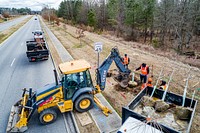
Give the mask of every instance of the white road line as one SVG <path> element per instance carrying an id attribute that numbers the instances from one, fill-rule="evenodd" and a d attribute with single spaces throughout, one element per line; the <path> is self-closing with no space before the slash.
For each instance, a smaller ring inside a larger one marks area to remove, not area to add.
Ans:
<path id="1" fill-rule="evenodd" d="M 15 62 L 15 58 L 14 58 L 10 66 L 12 67 L 13 63 Z"/>

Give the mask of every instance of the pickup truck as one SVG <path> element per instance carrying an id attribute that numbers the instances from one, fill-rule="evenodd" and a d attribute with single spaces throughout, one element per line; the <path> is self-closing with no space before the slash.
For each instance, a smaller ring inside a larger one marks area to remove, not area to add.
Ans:
<path id="1" fill-rule="evenodd" d="M 26 41 L 27 51 L 26 53 L 30 63 L 31 62 L 32 62 L 40 60 L 48 60 L 49 56 L 49 51 L 46 44 L 45 40 L 43 36 L 43 32 L 41 31 L 40 31 L 31 32 L 34 34 L 34 40 L 28 41 Z"/>

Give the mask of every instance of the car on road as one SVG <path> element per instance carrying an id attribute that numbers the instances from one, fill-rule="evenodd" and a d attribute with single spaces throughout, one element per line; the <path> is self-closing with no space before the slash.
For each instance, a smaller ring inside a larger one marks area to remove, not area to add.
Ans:
<path id="1" fill-rule="evenodd" d="M 36 31 L 32 32 L 34 36 L 34 39 L 39 38 L 43 38 L 43 34 L 44 32 L 40 30 L 34 30 Z"/>

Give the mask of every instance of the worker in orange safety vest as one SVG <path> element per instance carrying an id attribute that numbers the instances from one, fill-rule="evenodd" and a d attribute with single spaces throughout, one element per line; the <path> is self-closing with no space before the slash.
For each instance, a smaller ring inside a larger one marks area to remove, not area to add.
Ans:
<path id="1" fill-rule="evenodd" d="M 127 55 L 126 53 L 123 59 L 123 63 L 126 68 L 128 68 L 128 64 L 130 63 L 130 59 Z"/>
<path id="2" fill-rule="evenodd" d="M 161 84 L 160 83 L 159 89 L 166 90 L 167 86 L 167 85 L 166 81 L 162 80 L 160 80 Z"/>
<path id="3" fill-rule="evenodd" d="M 146 83 L 148 74 L 149 74 L 149 67 L 144 63 L 142 63 L 142 65 L 136 69 L 134 70 L 136 71 L 141 70 L 140 79 L 141 83 Z"/>
<path id="4" fill-rule="evenodd" d="M 142 90 L 147 87 L 152 87 L 153 88 L 152 82 L 152 78 L 148 78 L 148 79 L 147 83 L 143 83 L 141 87 L 141 91 Z"/>

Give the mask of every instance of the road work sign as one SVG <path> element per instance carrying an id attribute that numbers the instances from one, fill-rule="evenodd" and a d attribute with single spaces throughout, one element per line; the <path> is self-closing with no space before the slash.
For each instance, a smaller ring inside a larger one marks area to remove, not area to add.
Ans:
<path id="1" fill-rule="evenodd" d="M 99 53 L 100 52 L 102 52 L 103 44 L 102 42 L 96 42 L 94 45 L 95 51 Z"/>

